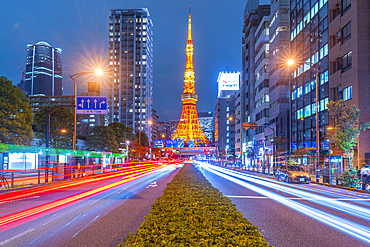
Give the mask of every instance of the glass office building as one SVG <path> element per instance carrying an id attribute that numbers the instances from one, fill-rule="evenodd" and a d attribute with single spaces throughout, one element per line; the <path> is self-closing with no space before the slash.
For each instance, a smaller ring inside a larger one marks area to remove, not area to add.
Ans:
<path id="1" fill-rule="evenodd" d="M 318 112 L 319 117 L 318 122 L 319 126 L 320 150 L 324 151 L 326 146 L 324 138 L 326 134 L 329 121 L 329 116 L 326 105 L 329 101 L 328 64 L 328 55 L 329 51 L 328 44 L 328 5 L 327 0 L 291 0 L 290 5 L 290 54 L 295 60 L 295 66 L 291 70 L 291 80 L 290 84 L 291 102 L 291 129 L 292 133 L 291 140 L 291 150 L 294 151 L 300 148 L 304 148 L 316 147 L 316 85 L 315 81 L 316 73 L 318 76 Z"/>
<path id="2" fill-rule="evenodd" d="M 36 95 L 40 94 L 50 96 L 59 95 L 63 95 L 62 74 L 62 60 L 61 56 L 62 50 L 59 48 L 55 48 L 45 42 L 41 41 L 33 45 L 27 45 L 27 53 L 26 66 L 25 81 L 22 86 L 24 91 L 27 95 Z"/>

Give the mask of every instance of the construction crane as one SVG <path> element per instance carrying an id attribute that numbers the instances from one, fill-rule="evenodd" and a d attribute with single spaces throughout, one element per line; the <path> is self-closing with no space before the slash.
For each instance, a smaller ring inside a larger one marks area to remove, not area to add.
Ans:
<path id="1" fill-rule="evenodd" d="M 23 66 L 22 67 L 16 59 L 15 61 L 18 65 L 22 72 L 22 83 L 24 81 L 25 77 L 25 70 Z"/>

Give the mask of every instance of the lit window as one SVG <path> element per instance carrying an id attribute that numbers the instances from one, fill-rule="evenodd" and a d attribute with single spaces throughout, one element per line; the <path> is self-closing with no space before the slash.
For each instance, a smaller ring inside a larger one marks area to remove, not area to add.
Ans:
<path id="1" fill-rule="evenodd" d="M 343 90 L 343 100 L 346 100 L 344 101 L 351 99 L 352 99 L 352 86 L 351 86 L 349 87 L 348 87 Z"/>
<path id="2" fill-rule="evenodd" d="M 302 86 L 298 88 L 297 91 L 297 97 L 298 99 L 301 95 L 302 97 L 303 91 L 303 87 Z"/>
<path id="3" fill-rule="evenodd" d="M 309 105 L 304 108 L 305 109 L 304 116 L 305 117 L 309 117 L 311 114 L 311 105 Z"/>
<path id="4" fill-rule="evenodd" d="M 352 64 L 352 51 L 349 52 L 345 55 L 342 57 L 342 72 L 343 72 L 351 68 Z"/>
<path id="5" fill-rule="evenodd" d="M 303 118 L 303 109 L 301 109 L 297 111 L 297 119 L 299 119 Z"/>
<path id="6" fill-rule="evenodd" d="M 320 79 L 320 85 L 322 85 L 326 83 L 327 81 L 328 83 L 328 70 L 326 71 L 322 73 L 321 72 Z"/>
<path id="7" fill-rule="evenodd" d="M 314 102 L 311 106 L 312 110 L 312 114 L 315 114 L 316 112 L 316 105 Z"/>

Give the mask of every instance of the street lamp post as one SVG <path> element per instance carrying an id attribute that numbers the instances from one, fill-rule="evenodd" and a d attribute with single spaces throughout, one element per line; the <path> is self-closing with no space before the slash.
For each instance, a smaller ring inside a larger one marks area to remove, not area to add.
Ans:
<path id="1" fill-rule="evenodd" d="M 141 147 L 141 124 L 140 122 L 139 131 L 139 147 Z M 148 125 L 152 125 L 152 121 L 150 119 L 148 122 Z M 140 163 L 141 156 L 140 154 L 139 157 L 139 161 Z"/>
<path id="2" fill-rule="evenodd" d="M 242 164 L 242 168 L 244 165 L 244 159 L 243 144 L 243 126 L 241 129 L 241 150 Z M 236 120 L 243 121 L 239 118 L 236 117 L 232 118 L 234 117 L 229 117 L 229 121 L 231 121 L 235 119 Z M 235 124 L 233 125 L 236 125 L 236 121 Z"/>
<path id="3" fill-rule="evenodd" d="M 128 149 L 130 141 L 128 139 L 126 142 L 126 154 L 127 158 L 126 156 L 127 163 L 128 161 L 129 156 Z"/>
<path id="4" fill-rule="evenodd" d="M 320 68 L 315 67 L 315 65 L 310 62 L 311 63 L 303 63 L 310 66 L 310 68 L 314 68 L 317 71 L 315 77 L 316 100 L 315 105 L 316 126 L 316 173 L 316 182 L 319 182 L 319 176 L 320 176 L 319 172 L 320 168 L 319 163 L 319 153 L 320 149 L 319 134 L 319 128 L 318 119 L 319 115 L 318 114 L 319 110 L 318 99 L 318 76 L 320 72 L 321 72 L 323 68 L 322 67 Z M 295 61 L 293 59 L 289 59 L 287 63 L 290 66 L 294 65 Z M 291 76 L 290 74 L 289 77 Z"/>
<path id="5" fill-rule="evenodd" d="M 77 150 L 76 149 L 76 131 L 77 125 L 76 127 L 77 116 L 76 111 L 77 113 L 77 84 L 75 80 L 80 77 L 87 74 L 91 74 L 95 73 L 96 75 L 101 76 L 103 73 L 104 72 L 100 69 L 96 69 L 98 70 L 92 71 L 82 72 L 71 75 L 70 76 L 70 77 L 74 83 L 74 99 L 75 103 L 73 104 L 75 105 L 74 110 L 74 126 L 73 145 L 73 151 Z"/>

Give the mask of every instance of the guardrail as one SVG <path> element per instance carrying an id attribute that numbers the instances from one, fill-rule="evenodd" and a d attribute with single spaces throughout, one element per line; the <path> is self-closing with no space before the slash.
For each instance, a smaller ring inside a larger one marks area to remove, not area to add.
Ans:
<path id="1" fill-rule="evenodd" d="M 71 179 L 76 179 L 97 174 L 100 174 L 114 171 L 118 171 L 125 168 L 134 168 L 147 165 L 154 164 L 160 164 L 160 161 L 141 161 L 139 162 L 135 162 L 115 164 L 109 164 L 105 166 L 101 164 L 87 165 L 82 165 L 72 166 L 64 164 L 60 165 L 55 165 L 55 167 L 41 168 L 37 169 L 17 170 L 0 170 L 0 189 L 4 189 L 42 184 L 59 181 Z M 174 161 L 167 161 L 163 164 L 172 164 Z"/>

